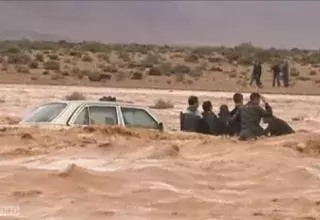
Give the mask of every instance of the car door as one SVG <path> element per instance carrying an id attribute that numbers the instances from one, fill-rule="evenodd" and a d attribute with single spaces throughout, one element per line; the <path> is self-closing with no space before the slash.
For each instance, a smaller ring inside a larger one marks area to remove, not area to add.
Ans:
<path id="1" fill-rule="evenodd" d="M 146 128 L 151 129 L 159 129 L 159 125 L 157 121 L 149 114 L 149 112 L 144 109 L 129 107 L 121 107 L 121 112 L 125 126 L 128 127 Z"/>
<path id="2" fill-rule="evenodd" d="M 73 122 L 71 122 L 71 124 L 78 125 L 99 125 L 103 124 L 108 125 L 118 125 L 119 121 L 117 110 L 116 106 L 98 105 L 100 104 L 94 105 L 96 104 L 91 104 L 83 107 L 75 116 Z"/>

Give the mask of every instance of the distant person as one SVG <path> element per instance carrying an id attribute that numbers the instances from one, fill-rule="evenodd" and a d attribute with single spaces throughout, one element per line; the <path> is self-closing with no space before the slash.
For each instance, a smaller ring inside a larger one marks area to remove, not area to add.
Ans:
<path id="1" fill-rule="evenodd" d="M 220 110 L 218 114 L 218 134 L 223 135 L 229 135 L 230 133 L 230 131 L 228 123 L 230 121 L 231 117 L 229 109 L 227 105 L 221 105 L 220 108 Z"/>
<path id="2" fill-rule="evenodd" d="M 252 77 L 249 86 L 250 84 L 250 87 L 255 80 L 256 85 L 259 87 L 261 87 L 261 81 L 262 67 L 260 62 L 259 61 L 255 61 L 253 65 Z"/>
<path id="3" fill-rule="evenodd" d="M 218 119 L 214 112 L 212 110 L 212 105 L 211 101 L 205 101 L 202 106 L 203 109 L 202 118 L 200 121 L 199 128 L 198 132 L 200 133 L 207 134 L 218 135 L 217 124 L 218 126 Z"/>
<path id="4" fill-rule="evenodd" d="M 233 96 L 233 100 L 235 105 L 234 109 L 230 112 L 230 116 L 233 117 L 239 109 L 239 108 L 243 106 L 243 99 L 244 99 L 242 94 L 240 93 L 235 93 Z M 239 116 L 231 125 L 230 123 L 230 129 L 231 135 L 239 135 L 241 127 L 241 123 L 240 118 Z"/>
<path id="5" fill-rule="evenodd" d="M 283 65 L 282 68 L 281 73 L 282 71 L 283 77 L 283 82 L 285 87 L 288 87 L 289 85 L 289 65 L 287 60 L 286 60 Z"/>
<path id="6" fill-rule="evenodd" d="M 266 136 L 277 136 L 289 134 L 295 133 L 295 131 L 283 120 L 274 116 L 267 116 L 263 118 L 263 122 L 269 125 L 268 126 L 264 131 Z"/>
<path id="7" fill-rule="evenodd" d="M 198 97 L 194 96 L 190 96 L 188 99 L 188 105 L 189 105 L 185 111 L 180 113 L 180 129 L 183 131 L 196 132 L 198 131 L 199 123 L 202 117 L 202 114 L 198 111 L 199 103 Z"/>
<path id="8" fill-rule="evenodd" d="M 270 105 L 266 102 L 265 98 L 258 93 L 252 93 L 250 96 L 250 101 L 239 109 L 236 113 L 231 119 L 228 124 L 232 124 L 233 121 L 237 120 L 238 117 L 240 117 L 241 123 L 241 128 L 239 136 L 239 140 L 246 140 L 259 137 L 260 136 L 264 135 L 264 130 L 260 125 L 261 119 L 264 117 L 272 115 L 272 109 Z M 264 110 L 261 106 L 260 108 L 260 103 L 261 99 L 265 105 L 265 109 Z"/>
<path id="9" fill-rule="evenodd" d="M 273 80 L 272 85 L 274 88 L 276 84 L 276 82 L 278 87 L 281 86 L 280 79 L 280 74 L 281 70 L 279 64 L 276 64 L 271 68 L 273 72 Z"/>

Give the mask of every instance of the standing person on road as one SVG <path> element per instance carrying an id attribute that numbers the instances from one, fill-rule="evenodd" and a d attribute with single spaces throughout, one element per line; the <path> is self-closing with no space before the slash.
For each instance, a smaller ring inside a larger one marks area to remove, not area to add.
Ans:
<path id="1" fill-rule="evenodd" d="M 259 61 L 255 61 L 253 65 L 253 68 L 252 77 L 249 85 L 251 86 L 254 80 L 256 84 L 259 88 L 261 86 L 261 82 L 260 79 L 261 81 L 262 68 L 261 63 Z"/>
<path id="2" fill-rule="evenodd" d="M 289 85 L 289 65 L 287 60 L 283 62 L 285 63 L 283 64 L 281 72 L 283 73 L 283 82 L 285 87 L 288 87 Z"/>
<path id="3" fill-rule="evenodd" d="M 278 87 L 281 86 L 280 79 L 280 74 L 281 70 L 279 64 L 277 63 L 271 68 L 273 72 L 273 79 L 272 86 L 275 87 L 276 82 Z"/>

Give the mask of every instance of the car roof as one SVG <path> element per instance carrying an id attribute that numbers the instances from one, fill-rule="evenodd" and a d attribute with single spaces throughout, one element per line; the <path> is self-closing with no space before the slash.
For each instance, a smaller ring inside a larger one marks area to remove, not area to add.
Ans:
<path id="1" fill-rule="evenodd" d="M 86 104 L 105 104 L 113 106 L 117 106 L 117 105 L 125 107 L 145 108 L 147 108 L 148 107 L 140 106 L 135 104 L 123 102 L 115 101 L 108 101 L 90 100 L 70 100 L 72 101 L 64 100 L 56 100 L 58 101 L 54 101 L 46 103 L 43 105 L 54 103 L 63 103 L 74 106 L 78 106 Z"/>

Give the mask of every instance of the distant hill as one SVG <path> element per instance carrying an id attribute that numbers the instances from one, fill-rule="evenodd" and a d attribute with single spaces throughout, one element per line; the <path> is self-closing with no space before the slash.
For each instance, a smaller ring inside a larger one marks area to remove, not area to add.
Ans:
<path id="1" fill-rule="evenodd" d="M 27 39 L 33 41 L 61 41 L 59 40 L 73 41 L 72 39 L 68 38 L 53 34 L 41 33 L 35 31 L 25 30 L 0 30 L 0 40 L 16 40 Z"/>

